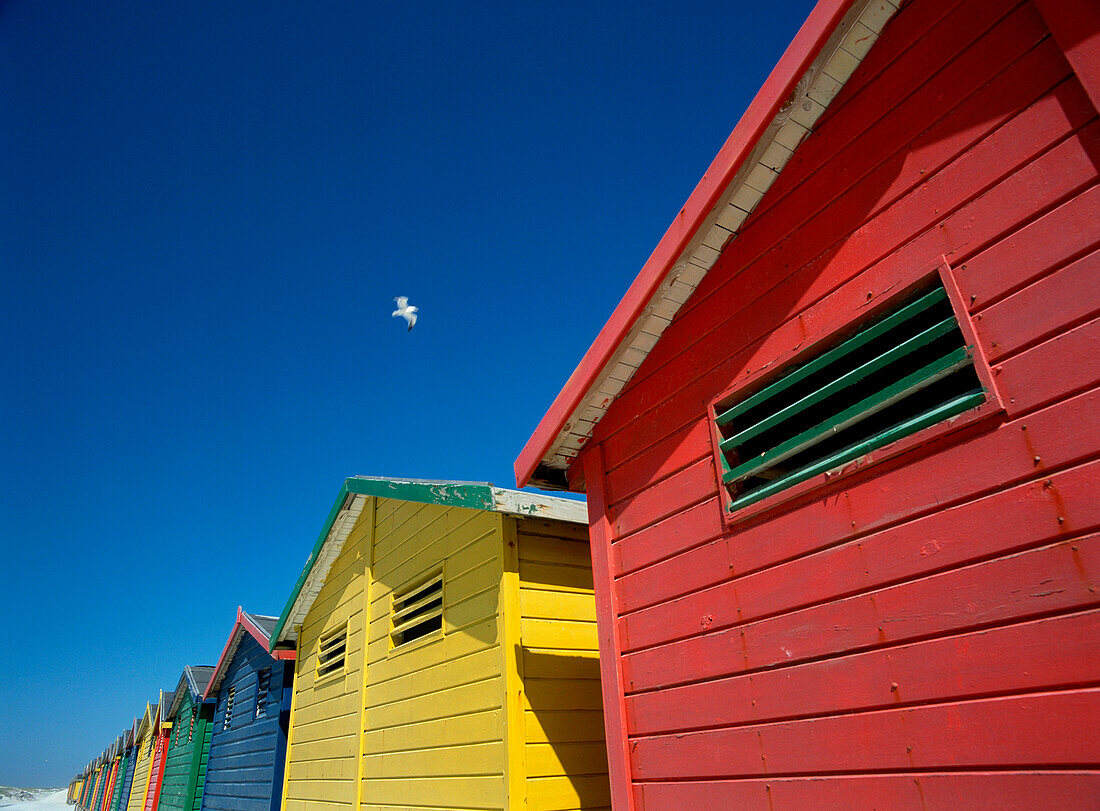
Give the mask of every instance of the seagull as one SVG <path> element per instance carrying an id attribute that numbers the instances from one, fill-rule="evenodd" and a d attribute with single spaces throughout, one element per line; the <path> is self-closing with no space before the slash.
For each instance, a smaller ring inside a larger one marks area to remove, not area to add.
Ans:
<path id="1" fill-rule="evenodd" d="M 418 309 L 417 307 L 408 305 L 408 298 L 404 296 L 394 297 L 397 308 L 392 314 L 393 317 L 402 317 L 408 322 L 408 329 L 410 332 L 416 322 Z"/>

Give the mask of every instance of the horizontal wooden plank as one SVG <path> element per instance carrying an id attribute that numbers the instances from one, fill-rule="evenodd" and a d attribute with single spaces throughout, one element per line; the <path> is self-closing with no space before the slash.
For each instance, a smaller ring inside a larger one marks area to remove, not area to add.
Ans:
<path id="1" fill-rule="evenodd" d="M 631 460 L 630 464 L 622 464 L 606 473 L 606 484 L 609 501 L 618 502 L 707 456 L 712 452 L 709 424 L 704 420 L 699 420 L 680 429 Z"/>
<path id="2" fill-rule="evenodd" d="M 584 567 L 591 567 L 591 558 L 587 538 L 584 541 L 518 534 L 518 543 L 519 560 Z"/>
<path id="3" fill-rule="evenodd" d="M 1100 749 L 1100 726 L 1094 722 L 1100 707 L 1100 689 L 1083 689 L 1064 692 L 995 698 L 762 725 L 641 738 L 632 741 L 634 777 L 642 780 L 797 774 L 829 772 L 911 769 L 1040 767 L 1091 763 Z"/>
<path id="4" fill-rule="evenodd" d="M 600 682 L 596 680 L 557 678 L 544 679 L 530 678 L 525 675 L 523 683 L 524 693 L 524 708 L 538 712 L 546 710 L 602 710 L 602 696 Z"/>
<path id="5" fill-rule="evenodd" d="M 586 524 L 582 524 L 531 517 L 515 517 L 517 524 L 517 534 L 523 536 L 543 536 L 553 538 L 569 539 L 585 543 L 588 543 L 588 528 Z"/>
<path id="6" fill-rule="evenodd" d="M 1031 283 L 1071 258 L 1087 253 L 1100 243 L 1100 236 L 1093 225 L 1100 220 L 1100 185 L 1093 185 L 1070 199 L 967 260 L 955 273 L 964 300 L 970 303 L 971 311 L 980 311 L 1002 297 Z"/>
<path id="7" fill-rule="evenodd" d="M 550 591 L 533 588 L 524 588 L 521 583 L 520 596 L 520 613 L 522 617 L 531 618 L 556 619 L 587 621 L 595 622 L 595 601 L 592 595 L 581 592 L 570 592 Z"/>
<path id="8" fill-rule="evenodd" d="M 612 545 L 613 559 L 616 563 L 615 575 L 627 574 L 720 537 L 725 530 L 722 520 L 722 508 L 716 496 L 650 525 L 624 539 L 620 539 Z M 692 570 L 685 570 L 680 574 L 686 578 L 690 578 Z M 724 539 L 722 554 L 724 559 Z"/>
<path id="9" fill-rule="evenodd" d="M 422 806 L 438 808 L 461 809 L 502 808 L 504 800 L 504 781 L 501 775 L 479 775 L 458 777 L 388 779 L 373 779 L 361 781 L 361 801 L 366 804 L 406 807 Z"/>
<path id="10" fill-rule="evenodd" d="M 525 646 L 522 650 L 522 671 L 524 678 L 600 679 L 598 653 L 597 649 L 564 651 L 558 650 L 534 649 Z"/>
<path id="11" fill-rule="evenodd" d="M 365 804 L 389 805 L 387 807 L 413 808 L 417 807 L 459 809 L 504 808 L 504 777 L 497 775 L 473 775 L 464 777 L 454 777 L 386 779 L 380 778 L 362 781 L 361 801 Z"/>
<path id="12" fill-rule="evenodd" d="M 614 536 L 619 537 L 631 533 L 665 517 L 674 514 L 711 495 L 718 489 L 713 457 L 708 455 L 697 462 L 662 481 L 659 486 L 640 491 L 634 495 L 612 506 L 612 524 Z"/>
<path id="13" fill-rule="evenodd" d="M 328 781 L 296 781 L 287 783 L 287 792 L 284 804 L 286 811 L 316 811 L 321 808 L 334 809 L 353 808 L 356 799 L 354 781 L 337 783 Z"/>
<path id="14" fill-rule="evenodd" d="M 624 678 L 634 691 L 722 676 L 942 634 L 1034 616 L 1041 613 L 1082 609 L 1097 601 L 1095 572 L 1100 572 L 1100 537 L 1093 535 L 953 570 L 898 585 L 625 655 L 623 659 Z"/>
<path id="15" fill-rule="evenodd" d="M 640 808 L 694 808 L 754 807 L 822 809 L 887 808 L 899 811 L 926 811 L 930 809 L 994 808 L 1000 811 L 1030 811 L 1041 808 L 1056 808 L 1060 811 L 1094 811 L 1096 797 L 1100 795 L 1100 772 L 1089 770 L 1043 771 L 1030 769 L 1014 772 L 940 772 L 914 771 L 897 774 L 843 775 L 732 780 L 635 783 L 634 791 Z"/>
<path id="16" fill-rule="evenodd" d="M 519 564 L 520 581 L 531 587 L 536 587 L 543 590 L 575 591 L 592 592 L 592 573 L 590 568 L 573 566 L 529 562 L 521 560 Z"/>
<path id="17" fill-rule="evenodd" d="M 309 763 L 339 762 L 340 765 L 333 765 L 334 772 L 325 772 L 323 776 L 337 776 L 346 773 L 347 767 L 343 760 L 354 760 L 357 752 L 357 737 L 355 728 L 351 725 L 346 732 L 321 738 L 300 739 L 296 728 L 293 744 L 293 762 L 296 768 L 306 769 Z"/>
<path id="18" fill-rule="evenodd" d="M 357 772 L 355 748 L 351 748 L 349 752 L 334 751 L 327 756 L 309 760 L 298 760 L 288 761 L 288 766 L 291 782 L 298 783 L 323 780 L 353 785 Z"/>
<path id="19" fill-rule="evenodd" d="M 363 749 L 369 753 L 385 753 L 433 747 L 444 747 L 502 739 L 503 733 L 503 716 L 500 708 L 465 715 L 379 728 L 368 728 L 363 734 Z"/>
<path id="20" fill-rule="evenodd" d="M 520 623 L 522 644 L 535 648 L 565 650 L 583 649 L 588 650 L 596 649 L 598 645 L 597 628 L 595 622 L 587 622 L 522 618 Z"/>
<path id="21" fill-rule="evenodd" d="M 610 806 L 610 790 L 606 776 L 557 776 L 532 778 L 527 781 L 527 810 L 532 811 L 567 811 L 580 808 L 591 809 Z"/>
<path id="22" fill-rule="evenodd" d="M 368 706 L 366 712 L 366 724 L 368 728 L 374 729 L 456 716 L 500 708 L 503 694 L 499 676 L 468 684 L 447 687 L 430 693 L 384 704 Z"/>
<path id="23" fill-rule="evenodd" d="M 341 689 L 341 693 L 325 701 L 308 702 L 303 698 L 295 708 L 295 719 L 296 725 L 295 740 L 310 739 L 317 735 L 328 734 L 317 730 L 316 725 L 323 722 L 329 724 L 331 728 L 338 728 L 346 719 L 358 716 L 358 692 L 345 691 Z M 338 681 L 343 684 L 343 678 Z"/>
<path id="24" fill-rule="evenodd" d="M 642 735 L 679 730 L 738 725 L 888 707 L 900 704 L 928 703 L 1000 693 L 1038 691 L 1100 681 L 1100 613 L 1094 610 L 803 664 L 632 696 L 626 700 L 631 734 Z"/>
<path id="25" fill-rule="evenodd" d="M 420 669 L 410 669 L 406 673 L 383 681 L 372 679 L 368 685 L 366 703 L 369 708 L 428 694 L 451 686 L 485 680 L 499 675 L 501 668 L 500 652 L 494 647 L 483 649 L 463 657 L 442 659 Z"/>
<path id="26" fill-rule="evenodd" d="M 366 780 L 381 778 L 404 778 L 439 777 L 499 773 L 503 767 L 505 754 L 503 740 L 471 744 L 457 744 L 445 747 L 382 753 L 368 753 L 364 756 L 362 777 Z"/>
<path id="27" fill-rule="evenodd" d="M 1100 310 L 1100 251 L 1096 251 L 1043 278 L 978 314 L 975 329 L 988 361 L 994 362 L 1026 346 L 1065 330 L 1067 326 L 1095 317 Z"/>
<path id="28" fill-rule="evenodd" d="M 728 582 L 627 615 L 622 621 L 624 644 L 641 647 L 701 631 L 701 617 L 708 617 L 709 628 L 716 629 L 875 588 L 1031 546 L 1037 546 L 1071 534 L 1100 529 L 1100 501 L 1091 495 L 1100 491 L 1100 462 L 1092 462 L 1077 468 L 1024 484 L 811 554 L 739 578 L 728 575 Z M 714 563 L 728 572 L 726 559 Z"/>
<path id="29" fill-rule="evenodd" d="M 584 742 L 579 743 L 552 744 L 546 743 L 526 745 L 524 753 L 528 777 L 588 775 L 607 774 L 607 752 L 603 742 Z"/>
<path id="30" fill-rule="evenodd" d="M 459 629 L 464 629 L 477 626 L 487 620 L 496 618 L 498 614 L 500 598 L 499 589 L 495 587 L 465 598 L 453 599 L 449 592 L 445 592 L 445 602 L 443 615 L 444 629 L 447 633 L 452 633 Z"/>
<path id="31" fill-rule="evenodd" d="M 1095 319 L 1063 333 L 993 367 L 994 379 L 1010 415 L 1014 416 L 1023 414 L 1080 390 L 1094 388 L 1100 381 L 1100 319 Z M 1086 444 L 1094 442 L 1100 437 L 1100 427 L 1094 421 L 1081 423 L 1078 441 Z"/>
<path id="32" fill-rule="evenodd" d="M 545 743 L 592 742 L 604 740 L 604 721 L 602 711 L 544 711 L 536 712 L 528 710 L 524 712 L 525 738 L 526 743 Z"/>

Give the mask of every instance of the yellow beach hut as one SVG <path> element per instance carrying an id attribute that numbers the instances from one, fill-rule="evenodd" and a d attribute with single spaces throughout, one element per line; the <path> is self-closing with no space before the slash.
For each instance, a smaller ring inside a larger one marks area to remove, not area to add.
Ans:
<path id="1" fill-rule="evenodd" d="M 151 770 L 155 740 L 155 731 L 159 711 L 159 698 L 157 703 L 147 703 L 145 712 L 138 726 L 134 741 L 134 752 L 135 762 L 131 790 L 126 807 L 127 811 L 142 811 Z"/>
<path id="2" fill-rule="evenodd" d="M 273 632 L 271 648 L 298 647 L 282 807 L 286 811 L 325 807 L 331 809 L 417 808 L 562 810 L 607 808 L 610 804 L 585 503 L 579 501 L 497 488 L 488 484 L 356 477 L 345 482 Z"/>

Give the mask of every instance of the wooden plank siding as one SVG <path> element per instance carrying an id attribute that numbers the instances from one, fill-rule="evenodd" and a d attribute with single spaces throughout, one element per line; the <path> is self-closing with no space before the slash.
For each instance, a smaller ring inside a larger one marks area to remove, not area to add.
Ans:
<path id="1" fill-rule="evenodd" d="M 293 675 L 293 662 L 276 661 L 250 634 L 244 634 L 220 684 L 213 722 L 210 726 L 210 740 L 201 808 L 211 811 L 271 811 L 280 807 L 283 781 L 282 765 L 286 757 L 286 729 Z M 259 687 L 258 672 L 270 668 L 266 715 L 256 718 L 256 695 Z M 234 688 L 234 723 L 225 729 L 225 706 L 229 687 Z"/>
<path id="2" fill-rule="evenodd" d="M 872 50 L 603 417 L 579 461 L 604 495 L 611 596 L 604 616 L 621 654 L 622 691 L 630 801 L 638 809 L 713 807 L 1094 807 L 1099 797 L 1100 603 L 1100 390 L 1100 124 L 1095 107 L 1033 2 L 1002 0 L 911 0 L 887 25 Z M 723 516 L 706 407 L 730 388 L 763 380 L 772 371 L 941 271 L 950 279 L 976 337 L 975 361 L 990 366 L 994 402 L 984 418 L 928 428 L 913 441 L 812 479 L 727 521 Z M 563 597 L 555 625 L 562 626 L 581 610 Z M 532 590 L 524 603 L 552 614 Z"/>
<path id="3" fill-rule="evenodd" d="M 182 699 L 173 722 L 173 727 L 169 736 L 159 806 L 166 811 L 194 811 L 201 807 L 203 784 L 209 751 L 210 727 L 214 711 L 212 704 L 196 701 L 182 681 L 180 688 L 188 694 Z M 194 712 L 194 725 L 192 730 L 192 712 Z"/>
<path id="4" fill-rule="evenodd" d="M 167 756 L 167 741 L 171 728 L 170 724 L 163 723 L 158 725 L 153 736 L 153 749 L 149 765 L 149 775 L 143 806 L 143 811 L 157 811 L 163 784 L 164 768 Z M 167 707 L 163 706 L 157 711 L 163 715 L 167 713 Z"/>
<path id="5" fill-rule="evenodd" d="M 523 692 L 523 759 L 526 776 L 526 807 L 532 811 L 610 808 L 607 772 L 607 752 L 604 740 L 595 607 L 592 585 L 592 569 L 586 527 L 529 519 L 505 518 L 516 523 L 515 535 L 518 548 L 520 651 L 519 671 Z"/>
<path id="6" fill-rule="evenodd" d="M 135 758 L 136 747 L 132 746 L 125 750 L 120 767 L 120 777 L 117 788 L 113 795 L 110 806 L 110 811 L 119 811 L 126 808 L 130 796 L 132 783 L 134 778 Z"/>
<path id="7" fill-rule="evenodd" d="M 498 612 L 503 565 L 500 515 L 463 508 L 379 498 L 377 503 L 369 601 L 368 678 L 362 722 L 361 809 L 406 808 L 504 809 L 503 687 Z M 443 630 L 394 648 L 390 636 L 392 595 L 438 568 L 443 565 Z"/>
<path id="8" fill-rule="evenodd" d="M 117 756 L 112 759 L 108 768 L 107 777 L 102 795 L 98 805 L 98 809 L 109 809 L 111 800 L 115 787 L 121 762 L 121 756 Z"/>
<path id="9" fill-rule="evenodd" d="M 126 807 L 127 811 L 140 811 L 144 807 L 146 794 L 148 789 L 155 738 L 149 719 L 149 712 L 146 713 L 144 734 L 140 734 L 134 743 L 135 763 L 131 788 Z M 159 712 L 154 706 L 152 712 Z"/>
<path id="10" fill-rule="evenodd" d="M 358 733 L 362 689 L 365 676 L 365 617 L 364 606 L 369 547 L 370 520 L 364 520 L 365 512 L 351 532 L 299 632 L 291 723 L 289 733 L 282 803 L 283 811 L 304 811 L 317 808 L 355 808 L 357 801 L 356 779 L 360 740 Z M 323 633 L 345 625 L 347 630 L 345 667 L 337 673 L 317 676 L 319 638 Z"/>

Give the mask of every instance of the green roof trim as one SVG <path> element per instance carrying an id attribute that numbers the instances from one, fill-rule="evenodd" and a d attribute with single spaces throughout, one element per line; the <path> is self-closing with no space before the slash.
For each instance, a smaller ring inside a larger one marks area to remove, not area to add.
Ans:
<path id="1" fill-rule="evenodd" d="M 349 503 L 349 496 L 358 495 L 506 513 L 520 516 L 541 517 L 587 524 L 586 506 L 584 501 L 496 487 L 486 482 L 473 482 L 356 476 L 345 480 L 314 545 L 271 634 L 269 648 L 273 652 L 283 639 L 283 633 L 294 609 L 319 559 L 324 551 L 338 517 Z"/>

